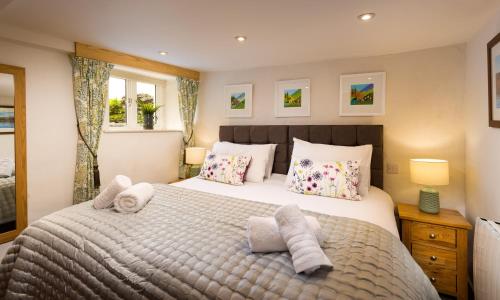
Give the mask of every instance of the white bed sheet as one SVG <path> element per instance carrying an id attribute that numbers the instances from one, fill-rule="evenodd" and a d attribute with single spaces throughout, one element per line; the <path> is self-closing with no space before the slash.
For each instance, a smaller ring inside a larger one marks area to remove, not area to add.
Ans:
<path id="1" fill-rule="evenodd" d="M 261 183 L 246 182 L 241 186 L 236 186 L 195 178 L 185 180 L 172 184 L 175 186 L 243 199 L 280 205 L 295 203 L 302 209 L 336 216 L 347 217 L 366 221 L 381 226 L 393 234 L 399 237 L 398 231 L 394 215 L 394 205 L 390 195 L 378 188 L 373 186 L 370 189 L 368 194 L 360 201 L 353 201 L 319 196 L 298 194 L 288 191 L 285 185 L 286 175 L 278 174 L 273 174 L 270 178 Z"/>

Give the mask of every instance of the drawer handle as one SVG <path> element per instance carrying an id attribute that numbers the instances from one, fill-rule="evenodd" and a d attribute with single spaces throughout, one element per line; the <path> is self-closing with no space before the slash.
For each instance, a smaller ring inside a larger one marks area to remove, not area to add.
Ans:
<path id="1" fill-rule="evenodd" d="M 435 239 L 436 237 L 437 236 L 433 233 L 432 232 L 429 236 L 430 239 Z"/>
<path id="2" fill-rule="evenodd" d="M 430 257 L 431 261 L 436 261 L 437 260 L 437 256 L 434 256 L 434 255 Z"/>
<path id="3" fill-rule="evenodd" d="M 433 284 L 434 283 L 438 280 L 434 277 L 431 277 L 430 280 Z"/>

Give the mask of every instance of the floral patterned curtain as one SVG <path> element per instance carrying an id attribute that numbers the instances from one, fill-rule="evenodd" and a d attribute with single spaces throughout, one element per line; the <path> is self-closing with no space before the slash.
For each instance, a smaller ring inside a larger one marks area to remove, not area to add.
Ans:
<path id="1" fill-rule="evenodd" d="M 99 192 L 99 175 L 96 155 L 99 143 L 108 93 L 108 85 L 110 72 L 114 65 L 108 63 L 91 59 L 75 56 L 71 56 L 73 71 L 73 84 L 74 102 L 78 128 L 77 157 L 74 183 L 73 202 L 75 204 L 93 199 Z"/>
<path id="2" fill-rule="evenodd" d="M 181 77 L 177 77 L 177 83 L 179 94 L 179 106 L 181 119 L 183 126 L 183 143 L 181 143 L 181 148 L 179 164 L 179 178 L 186 178 L 189 171 L 185 164 L 185 148 L 187 147 L 194 146 L 195 142 L 194 135 L 194 120 L 197 104 L 197 98 L 199 85 L 199 81 Z"/>

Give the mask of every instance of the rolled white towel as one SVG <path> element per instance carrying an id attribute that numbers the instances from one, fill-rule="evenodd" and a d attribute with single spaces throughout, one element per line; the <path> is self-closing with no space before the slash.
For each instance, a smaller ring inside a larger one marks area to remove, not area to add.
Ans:
<path id="1" fill-rule="evenodd" d="M 307 221 L 297 205 L 293 204 L 290 204 L 277 209 L 274 216 L 278 225 L 279 231 L 289 250 L 292 256 L 293 264 L 296 273 L 305 272 L 307 275 L 322 267 L 331 269 L 333 266 L 332 264 L 321 248 L 312 229 L 308 225 Z"/>
<path id="2" fill-rule="evenodd" d="M 116 196 L 127 189 L 132 186 L 132 182 L 129 177 L 122 175 L 117 175 L 105 189 L 94 199 L 93 204 L 94 208 L 98 209 L 102 209 L 111 207 Z"/>
<path id="3" fill-rule="evenodd" d="M 119 212 L 126 213 L 133 213 L 138 211 L 142 209 L 150 200 L 154 194 L 154 188 L 151 184 L 147 183 L 139 183 L 130 187 L 126 190 L 117 195 L 113 201 L 115 209 Z"/>
<path id="4" fill-rule="evenodd" d="M 280 234 L 278 226 L 274 217 L 261 217 L 251 216 L 248 221 L 247 230 L 249 246 L 252 252 L 277 252 L 288 251 L 287 246 Z M 317 219 L 311 216 L 305 216 L 308 225 L 313 231 L 320 246 L 323 242 L 323 236 L 321 232 L 321 227 Z"/>

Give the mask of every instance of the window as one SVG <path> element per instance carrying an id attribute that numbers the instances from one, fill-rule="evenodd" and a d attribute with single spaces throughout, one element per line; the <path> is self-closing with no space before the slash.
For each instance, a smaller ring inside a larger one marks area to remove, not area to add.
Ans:
<path id="1" fill-rule="evenodd" d="M 141 110 L 142 105 L 149 103 L 157 105 L 162 105 L 162 96 L 166 85 L 166 81 L 145 77 L 130 73 L 119 71 L 113 71 L 109 80 L 109 88 L 107 108 L 107 115 L 106 122 L 108 128 L 117 130 L 121 129 L 128 130 L 141 129 L 144 122 Z M 155 129 L 162 129 L 164 124 L 161 109 L 157 112 Z"/>
<path id="2" fill-rule="evenodd" d="M 137 95 L 136 99 L 137 103 L 137 123 L 142 124 L 143 124 L 143 118 L 141 108 L 143 104 L 149 103 L 156 104 L 156 85 L 149 83 L 137 82 L 136 85 Z"/>
<path id="3" fill-rule="evenodd" d="M 126 80 L 124 79 L 114 77 L 110 77 L 109 84 L 109 125 L 119 127 L 127 125 L 127 108 L 126 85 Z"/>

